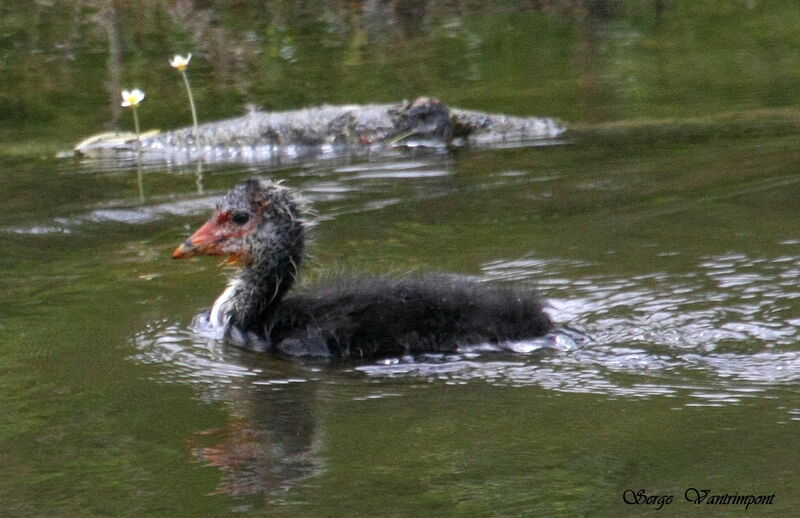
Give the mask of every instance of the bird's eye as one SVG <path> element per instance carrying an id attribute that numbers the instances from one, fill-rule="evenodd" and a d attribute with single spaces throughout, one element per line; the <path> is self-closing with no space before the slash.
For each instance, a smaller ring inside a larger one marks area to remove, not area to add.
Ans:
<path id="1" fill-rule="evenodd" d="M 232 217 L 232 221 L 235 223 L 239 225 L 243 225 L 249 221 L 250 217 L 250 215 L 246 212 L 236 212 Z"/>

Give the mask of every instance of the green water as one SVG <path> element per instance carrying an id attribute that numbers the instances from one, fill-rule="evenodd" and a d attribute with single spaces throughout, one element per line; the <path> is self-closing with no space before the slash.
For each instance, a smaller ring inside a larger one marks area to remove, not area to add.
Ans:
<path id="1" fill-rule="evenodd" d="M 175 51 L 197 53 L 191 74 L 202 119 L 236 115 L 246 101 L 284 110 L 320 102 L 378 102 L 431 93 L 461 107 L 555 117 L 584 124 L 622 120 L 621 136 L 629 121 L 673 118 L 671 138 L 568 138 L 561 144 L 304 163 L 278 168 L 256 163 L 175 167 L 51 158 L 113 118 L 105 87 L 108 53 L 94 3 L 56 2 L 1 8 L 0 151 L 0 517 L 175 516 L 636 516 L 654 513 L 656 505 L 628 505 L 625 490 L 675 496 L 660 515 L 726 516 L 745 512 L 741 505 L 694 505 L 683 496 L 688 488 L 774 497 L 772 505 L 750 506 L 752 515 L 793 515 L 800 504 L 798 434 L 800 423 L 800 289 L 799 135 L 789 129 L 737 139 L 713 125 L 680 139 L 681 119 L 726 114 L 797 115 L 800 14 L 793 2 L 673 2 L 654 2 L 608 3 L 610 12 L 596 18 L 556 6 L 543 11 L 503 2 L 492 8 L 419 2 L 427 8 L 414 24 L 395 14 L 388 25 L 364 6 L 317 2 L 219 6 L 209 1 L 187 15 L 157 7 L 120 7 L 123 77 L 149 92 L 140 114 L 147 127 L 173 128 L 190 121 L 178 78 L 165 61 Z M 226 347 L 193 330 L 192 319 L 218 296 L 225 282 L 214 260 L 172 261 L 169 253 L 205 218 L 215 199 L 237 182 L 253 175 L 281 179 L 310 199 L 318 216 L 303 283 L 338 272 L 457 271 L 489 282 L 534 285 L 547 297 L 552 318 L 573 330 L 507 353 L 463 351 L 450 356 L 351 364 L 294 362 Z M 201 32 L 203 16 L 213 16 L 207 33 L 235 44 L 195 43 L 189 25 Z M 213 53 L 230 47 L 243 49 L 236 59 Z"/>

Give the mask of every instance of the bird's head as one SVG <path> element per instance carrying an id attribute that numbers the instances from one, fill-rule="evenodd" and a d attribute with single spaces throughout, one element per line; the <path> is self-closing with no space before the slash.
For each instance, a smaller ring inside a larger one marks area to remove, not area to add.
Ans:
<path id="1" fill-rule="evenodd" d="M 210 218 L 184 242 L 176 248 L 172 255 L 174 259 L 190 258 L 198 255 L 229 256 L 225 263 L 247 267 L 267 260 L 274 255 L 281 256 L 298 248 L 302 251 L 303 226 L 299 203 L 288 189 L 270 181 L 260 180 L 249 180 L 235 186 L 219 201 Z"/>

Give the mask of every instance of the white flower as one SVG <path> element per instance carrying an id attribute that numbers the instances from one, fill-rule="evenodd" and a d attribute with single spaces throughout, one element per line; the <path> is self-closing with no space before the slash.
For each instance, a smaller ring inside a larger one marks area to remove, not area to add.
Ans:
<path id="1" fill-rule="evenodd" d="M 188 66 L 190 60 L 191 60 L 192 55 L 190 52 L 187 56 L 175 55 L 170 61 L 170 65 L 174 68 L 180 71 L 184 71 Z"/>
<path id="2" fill-rule="evenodd" d="M 132 89 L 134 90 L 123 90 L 121 94 L 123 100 L 121 104 L 122 107 L 129 107 L 134 108 L 138 107 L 139 103 L 145 98 L 145 93 L 141 90 L 137 88 Z"/>

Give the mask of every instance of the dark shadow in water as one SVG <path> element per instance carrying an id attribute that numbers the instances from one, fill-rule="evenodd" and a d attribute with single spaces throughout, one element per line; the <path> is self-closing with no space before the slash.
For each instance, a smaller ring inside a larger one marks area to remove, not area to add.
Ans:
<path id="1" fill-rule="evenodd" d="M 221 428 L 199 431 L 187 440 L 193 456 L 202 463 L 219 468 L 223 473 L 217 491 L 231 495 L 263 495 L 266 500 L 275 500 L 288 489 L 321 472 L 324 463 L 318 450 L 318 411 L 316 402 L 317 382 L 273 380 L 274 385 L 254 385 L 241 388 L 230 394 L 231 416 L 228 425 Z"/>

